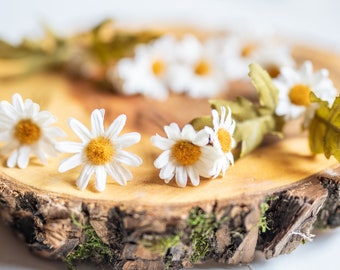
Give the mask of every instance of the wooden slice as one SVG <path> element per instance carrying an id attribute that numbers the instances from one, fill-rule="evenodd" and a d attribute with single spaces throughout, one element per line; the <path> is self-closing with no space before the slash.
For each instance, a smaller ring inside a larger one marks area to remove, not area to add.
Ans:
<path id="1" fill-rule="evenodd" d="M 43 166 L 33 157 L 27 169 L 7 168 L 3 158 L 0 169 L 0 197 L 2 218 L 23 237 L 30 249 L 39 255 L 53 259 L 63 259 L 67 261 L 88 259 L 103 265 L 107 263 L 118 269 L 178 269 L 211 259 L 221 263 L 232 264 L 252 262 L 256 250 L 263 252 L 267 258 L 290 252 L 311 236 L 311 229 L 316 223 L 323 227 L 340 226 L 339 198 L 340 180 L 340 167 L 334 159 L 311 155 L 306 137 L 297 122 L 290 123 L 285 127 L 286 139 L 280 140 L 271 138 L 252 154 L 237 161 L 224 177 L 211 180 L 202 180 L 200 186 L 181 188 L 172 183 L 167 186 L 160 178 L 152 163 L 161 152 L 150 143 L 150 136 L 158 133 L 164 135 L 163 126 L 175 121 L 182 126 L 194 117 L 211 113 L 207 100 L 195 100 L 179 95 L 171 95 L 167 101 L 160 102 L 137 96 L 125 97 L 102 91 L 89 83 L 54 73 L 41 73 L 13 81 L 6 81 L 1 84 L 1 99 L 10 100 L 12 95 L 18 92 L 25 98 L 30 98 L 58 117 L 58 126 L 64 129 L 68 135 L 67 140 L 78 140 L 67 124 L 67 119 L 73 116 L 89 126 L 91 111 L 96 108 L 105 108 L 107 125 L 121 113 L 127 114 L 127 125 L 123 132 L 139 131 L 142 135 L 142 142 L 128 149 L 142 157 L 143 166 L 132 169 L 134 179 L 125 187 L 108 178 L 106 190 L 102 193 L 96 192 L 93 182 L 82 192 L 74 185 L 81 168 L 64 173 L 57 172 L 59 163 L 67 154 L 50 160 L 47 166 Z M 310 58 L 317 68 L 323 67 L 328 68 L 336 86 L 340 89 L 340 57 L 323 51 L 296 46 L 294 55 L 299 63 Z M 230 98 L 241 91 L 241 86 L 235 83 Z M 246 91 L 255 91 L 249 85 Z"/>

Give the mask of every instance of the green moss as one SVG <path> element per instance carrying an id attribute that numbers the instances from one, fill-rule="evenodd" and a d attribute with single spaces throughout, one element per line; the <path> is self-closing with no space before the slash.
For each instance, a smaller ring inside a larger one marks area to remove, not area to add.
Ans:
<path id="1" fill-rule="evenodd" d="M 67 265 L 69 269 L 76 269 L 76 263 L 91 260 L 95 262 L 99 262 L 103 265 L 112 263 L 113 259 L 113 254 L 109 246 L 102 242 L 102 241 L 98 236 L 93 228 L 90 224 L 84 225 L 80 224 L 75 218 L 73 214 L 71 217 L 74 224 L 83 230 L 85 241 L 81 243 L 63 260 Z"/>
<path id="2" fill-rule="evenodd" d="M 176 233 L 176 234 L 163 237 L 156 236 L 152 236 L 148 237 L 144 236 L 144 238 L 137 243 L 141 244 L 148 249 L 153 253 L 159 254 L 161 256 L 165 256 L 167 252 L 170 248 L 175 246 L 179 244 L 181 239 L 181 237 L 180 233 Z"/>
<path id="3" fill-rule="evenodd" d="M 193 251 L 190 258 L 191 262 L 195 263 L 204 258 L 205 258 L 208 253 L 211 249 L 211 245 L 214 234 L 222 221 L 217 221 L 214 213 L 209 214 L 205 213 L 202 209 L 196 208 L 191 210 L 188 220 L 188 226 L 191 231 L 189 238 Z"/>
<path id="4" fill-rule="evenodd" d="M 267 196 L 264 202 L 261 203 L 260 208 L 260 219 L 258 224 L 257 225 L 258 229 L 259 228 L 260 233 L 264 233 L 268 230 L 270 230 L 270 227 L 268 226 L 268 222 L 266 214 L 269 208 L 269 203 L 278 199 L 280 197 L 276 196 Z"/>

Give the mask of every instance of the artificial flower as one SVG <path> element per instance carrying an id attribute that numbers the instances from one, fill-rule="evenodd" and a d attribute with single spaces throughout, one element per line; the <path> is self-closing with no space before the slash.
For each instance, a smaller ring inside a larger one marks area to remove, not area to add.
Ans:
<path id="1" fill-rule="evenodd" d="M 315 107 L 310 101 L 310 92 L 312 92 L 322 100 L 328 102 L 329 107 L 331 107 L 338 93 L 338 92 L 334 86 L 332 80 L 327 76 L 329 75 L 328 70 L 322 69 L 315 73 L 313 71 L 313 64 L 309 61 L 305 61 L 299 69 L 295 69 L 291 67 L 281 67 L 280 76 L 272 81 L 277 86 L 279 93 L 279 98 L 276 110 L 276 115 L 283 116 L 288 120 L 297 118 L 304 114 L 309 118 L 314 115 Z"/>
<path id="2" fill-rule="evenodd" d="M 185 125 L 181 131 L 176 122 L 164 127 L 167 138 L 162 137 L 157 134 L 151 138 L 152 143 L 163 151 L 154 162 L 154 166 L 160 170 L 159 177 L 165 181 L 165 183 L 169 183 L 174 177 L 178 186 L 185 187 L 189 178 L 193 186 L 198 186 L 200 182 L 200 176 L 207 178 L 209 178 L 215 174 L 215 161 L 219 159 L 221 155 L 216 148 L 209 145 L 209 134 L 204 129 L 200 131 L 196 132 L 190 124 Z"/>
<path id="3" fill-rule="evenodd" d="M 227 169 L 229 168 L 230 164 L 234 165 L 234 159 L 233 154 L 231 151 L 236 145 L 235 139 L 233 138 L 236 122 L 232 119 L 230 107 L 227 115 L 225 107 L 221 107 L 221 117 L 216 110 L 212 110 L 212 116 L 213 128 L 207 127 L 205 129 L 210 135 L 210 140 L 214 147 L 216 147 L 221 154 L 221 159 L 216 160 L 215 164 L 216 168 L 216 172 L 213 177 L 215 178 L 222 172 L 223 177 Z"/>
<path id="4" fill-rule="evenodd" d="M 54 147 L 56 138 L 64 136 L 64 132 L 59 128 L 50 125 L 56 122 L 56 118 L 48 111 L 40 111 L 40 107 L 39 104 L 35 103 L 30 99 L 23 100 L 20 94 L 14 94 L 12 98 L 12 104 L 6 101 L 2 101 L 0 104 L 0 141 L 8 143 L 0 150 L 2 155 L 10 155 L 7 161 L 7 166 L 11 168 L 17 166 L 22 169 L 26 168 L 28 166 L 31 153 L 35 156 L 44 164 L 46 164 L 48 156 L 56 156 L 57 152 Z"/>
<path id="5" fill-rule="evenodd" d="M 168 74 L 168 84 L 171 90 L 177 93 L 184 93 L 194 98 L 199 98 L 216 97 L 226 88 L 227 82 L 222 66 L 222 62 L 213 40 L 208 40 L 204 43 L 199 42 L 194 36 L 187 36 L 182 39 L 175 53 L 176 62 L 170 66 Z M 186 58 L 183 51 L 189 52 Z"/>
<path id="6" fill-rule="evenodd" d="M 162 100 L 166 99 L 168 95 L 168 88 L 166 84 L 166 78 L 169 65 L 173 58 L 172 56 L 172 52 L 174 48 L 175 40 L 172 36 L 163 36 L 149 44 L 136 46 L 134 58 L 124 58 L 120 60 L 115 68 L 108 69 L 108 79 L 114 83 L 118 79 L 121 83 L 122 93 L 128 95 L 141 94 L 147 97 Z"/>
<path id="7" fill-rule="evenodd" d="M 98 191 L 105 191 L 107 175 L 108 173 L 115 181 L 121 185 L 126 185 L 128 180 L 132 179 L 132 174 L 123 164 L 131 166 L 139 166 L 142 162 L 141 158 L 123 149 L 139 142 L 141 137 L 139 133 L 135 132 L 127 133 L 119 136 L 126 122 L 126 117 L 123 113 L 114 120 L 106 131 L 104 128 L 104 109 L 100 110 L 96 109 L 91 113 L 91 131 L 75 118 L 69 118 L 69 125 L 74 132 L 81 140 L 81 142 L 75 142 L 69 141 L 63 142 L 59 142 L 56 146 L 59 151 L 69 153 L 73 153 L 74 155 L 62 161 L 59 167 L 59 172 L 64 172 L 72 169 L 84 163 L 81 173 L 76 182 L 77 186 L 82 190 L 86 188 L 93 174 L 95 174 L 95 186 Z"/>

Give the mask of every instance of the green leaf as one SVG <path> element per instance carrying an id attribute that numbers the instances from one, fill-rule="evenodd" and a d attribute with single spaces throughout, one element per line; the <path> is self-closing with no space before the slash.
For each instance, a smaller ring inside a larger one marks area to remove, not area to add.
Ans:
<path id="1" fill-rule="evenodd" d="M 267 113 L 272 114 L 274 113 L 278 102 L 278 91 L 267 71 L 263 69 L 257 64 L 254 63 L 249 66 L 250 70 L 249 75 L 255 88 L 257 89 L 260 106 L 259 111 L 263 114 Z"/>
<path id="2" fill-rule="evenodd" d="M 275 119 L 270 115 L 264 115 L 264 116 L 241 122 L 237 124 L 234 136 L 236 141 L 241 141 L 241 149 L 240 158 L 248 154 L 258 147 L 262 142 L 265 135 L 271 133 L 275 130 Z"/>
<path id="3" fill-rule="evenodd" d="M 210 116 L 204 116 L 200 117 L 197 117 L 190 121 L 190 123 L 194 128 L 194 129 L 198 131 L 202 129 L 206 126 L 211 127 L 213 127 L 212 122 L 212 117 Z"/>
<path id="4" fill-rule="evenodd" d="M 340 102 L 340 97 L 336 98 L 331 108 L 329 108 L 328 102 L 322 100 L 316 97 L 314 93 L 311 93 L 311 101 L 319 103 L 319 108 L 316 110 L 315 115 L 311 122 L 309 126 L 309 143 L 312 153 L 323 153 L 328 158 L 333 155 L 340 163 Z"/>
<path id="5" fill-rule="evenodd" d="M 237 96 L 236 101 L 218 100 L 210 100 L 209 102 L 212 108 L 212 109 L 216 109 L 219 113 L 220 114 L 221 113 L 220 109 L 222 106 L 228 108 L 228 107 L 232 110 L 233 118 L 237 121 L 243 121 L 246 119 L 252 119 L 257 117 L 258 115 L 255 108 L 253 103 L 247 99 L 243 97 L 238 97 Z"/>

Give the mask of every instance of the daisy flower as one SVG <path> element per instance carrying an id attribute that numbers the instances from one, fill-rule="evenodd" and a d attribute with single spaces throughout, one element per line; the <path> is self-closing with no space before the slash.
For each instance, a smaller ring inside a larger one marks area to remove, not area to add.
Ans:
<path id="1" fill-rule="evenodd" d="M 276 43 L 272 42 L 268 42 L 259 47 L 251 53 L 249 57 L 251 60 L 251 62 L 255 62 L 262 66 L 265 70 L 266 69 L 271 77 L 274 78 L 278 77 L 280 73 L 280 68 L 284 66 L 287 67 L 291 67 L 291 68 L 295 67 L 295 62 L 292 56 L 290 46 Z"/>
<path id="2" fill-rule="evenodd" d="M 216 97 L 227 85 L 226 78 L 222 68 L 222 62 L 218 54 L 214 40 L 209 40 L 204 43 L 200 43 L 194 36 L 188 36 L 184 37 L 175 53 L 176 63 L 172 64 L 168 73 L 168 84 L 171 90 L 177 93 L 185 93 L 194 98 Z M 189 52 L 186 58 L 182 48 Z"/>
<path id="3" fill-rule="evenodd" d="M 162 137 L 157 134 L 151 137 L 151 140 L 154 145 L 164 151 L 154 162 L 154 166 L 160 170 L 159 177 L 165 181 L 165 183 L 169 183 L 174 177 L 178 186 L 185 187 L 189 178 L 193 186 L 198 186 L 200 182 L 200 176 L 208 178 L 215 174 L 214 168 L 215 166 L 215 161 L 220 158 L 220 153 L 213 147 L 209 145 L 209 134 L 204 129 L 198 132 L 196 132 L 192 126 L 188 124 L 186 124 L 181 131 L 176 122 L 164 127 L 167 138 Z"/>
<path id="4" fill-rule="evenodd" d="M 204 128 L 210 135 L 210 140 L 214 147 L 218 149 L 221 154 L 221 158 L 217 160 L 215 164 L 216 168 L 216 172 L 213 178 L 215 178 L 222 172 L 223 177 L 226 171 L 229 167 L 229 166 L 234 164 L 234 159 L 233 155 L 231 151 L 236 145 L 235 138 L 234 140 L 233 135 L 235 128 L 235 122 L 232 118 L 230 108 L 228 108 L 228 113 L 227 115 L 225 107 L 221 107 L 221 117 L 216 110 L 212 110 L 213 130 L 209 127 Z"/>
<path id="5" fill-rule="evenodd" d="M 98 191 L 105 191 L 107 175 L 108 173 L 115 181 L 121 185 L 126 185 L 127 181 L 132 179 L 132 173 L 121 164 L 132 166 L 139 166 L 142 162 L 141 158 L 136 155 L 122 149 L 139 142 L 141 137 L 139 133 L 133 132 L 119 136 L 126 122 L 126 117 L 123 113 L 114 120 L 106 131 L 104 129 L 104 109 L 100 110 L 96 109 L 91 113 L 91 131 L 80 122 L 73 118 L 69 118 L 69 125 L 74 132 L 81 140 L 81 142 L 60 142 L 55 146 L 59 151 L 67 153 L 73 153 L 74 155 L 62 161 L 59 167 L 59 172 L 64 172 L 72 169 L 84 163 L 81 173 L 75 184 L 82 190 L 86 188 L 93 174 L 95 174 L 95 186 Z"/>
<path id="6" fill-rule="evenodd" d="M 144 45 L 139 45 L 135 50 L 135 54 L 133 58 L 122 58 L 117 64 L 116 68 L 112 68 L 108 70 L 108 79 L 114 83 L 117 79 L 121 81 L 122 92 L 128 95 L 141 94 L 151 98 L 162 100 L 166 99 L 168 95 L 168 88 L 166 84 L 166 76 L 168 67 L 173 58 L 171 57 L 175 42 L 175 39 L 171 36 L 163 36 L 150 44 Z"/>
<path id="7" fill-rule="evenodd" d="M 56 138 L 66 136 L 60 128 L 51 126 L 50 125 L 56 122 L 56 118 L 48 111 L 40 111 L 40 106 L 29 99 L 23 100 L 20 94 L 14 94 L 12 98 L 12 104 L 6 101 L 1 101 L 0 106 L 0 141 L 7 142 L 0 152 L 3 155 L 10 155 L 7 161 L 7 166 L 11 168 L 17 166 L 22 169 L 26 168 L 28 166 L 31 153 L 35 156 L 44 164 L 46 164 L 48 156 L 56 156 L 57 152 L 54 147 Z"/>
<path id="8" fill-rule="evenodd" d="M 281 68 L 280 75 L 279 77 L 273 80 L 279 91 L 279 101 L 276 110 L 276 115 L 285 116 L 286 119 L 294 119 L 299 117 L 304 114 L 309 116 L 314 115 L 310 110 L 315 111 L 315 107 L 310 102 L 310 92 L 312 92 L 321 99 L 328 102 L 329 106 L 331 107 L 338 93 L 332 82 L 328 77 L 329 73 L 325 68 L 313 74 L 313 64 L 309 61 L 305 61 L 298 70 L 290 67 L 285 67 Z"/>

